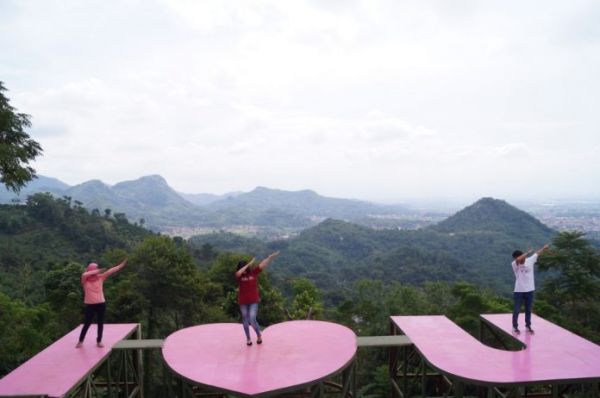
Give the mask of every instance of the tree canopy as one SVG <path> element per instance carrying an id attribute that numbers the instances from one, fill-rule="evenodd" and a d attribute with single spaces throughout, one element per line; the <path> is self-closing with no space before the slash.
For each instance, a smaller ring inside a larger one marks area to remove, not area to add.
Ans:
<path id="1" fill-rule="evenodd" d="M 36 177 L 36 171 L 28 164 L 43 152 L 39 143 L 29 137 L 25 129 L 31 126 L 30 116 L 23 113 L 19 113 L 9 104 L 9 100 L 3 93 L 6 89 L 0 80 L 0 182 L 6 186 L 6 188 L 18 193 L 23 186 L 29 181 Z"/>

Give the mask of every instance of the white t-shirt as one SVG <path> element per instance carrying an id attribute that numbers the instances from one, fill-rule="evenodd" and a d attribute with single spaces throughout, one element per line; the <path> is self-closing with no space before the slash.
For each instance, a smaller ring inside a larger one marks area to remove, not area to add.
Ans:
<path id="1" fill-rule="evenodd" d="M 516 278 L 515 283 L 514 292 L 529 292 L 535 290 L 534 275 L 534 265 L 537 261 L 538 255 L 535 253 L 529 257 L 525 259 L 524 264 L 518 266 L 514 260 L 512 263 L 512 267 Z"/>

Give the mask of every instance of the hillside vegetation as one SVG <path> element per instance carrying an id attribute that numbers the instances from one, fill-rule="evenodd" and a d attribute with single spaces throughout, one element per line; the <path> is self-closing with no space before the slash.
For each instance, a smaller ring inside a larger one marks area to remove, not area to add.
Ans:
<path id="1" fill-rule="evenodd" d="M 343 286 L 358 279 L 366 278 L 414 284 L 438 280 L 450 281 L 465 280 L 506 293 L 510 291 L 514 279 L 510 267 L 510 253 L 518 248 L 523 249 L 541 246 L 551 240 L 556 233 L 528 214 L 500 200 L 484 198 L 437 225 L 417 230 L 377 230 L 351 223 L 329 219 L 314 227 L 302 231 L 297 237 L 284 241 L 261 243 L 255 239 L 246 239 L 230 234 L 216 234 L 192 237 L 189 242 L 197 247 L 208 244 L 219 250 L 234 250 L 263 253 L 276 249 L 282 249 L 277 275 L 284 277 L 302 276 L 313 280 L 320 288 L 329 290 L 331 286 Z"/>

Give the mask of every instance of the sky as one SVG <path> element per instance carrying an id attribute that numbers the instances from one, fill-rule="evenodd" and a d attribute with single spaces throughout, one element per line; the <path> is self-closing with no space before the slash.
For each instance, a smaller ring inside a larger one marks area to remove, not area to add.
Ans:
<path id="1" fill-rule="evenodd" d="M 221 193 L 252 190 L 256 185 L 287 190 L 313 189 L 322 195 L 394 203 L 423 200 L 475 199 L 489 196 L 502 199 L 600 198 L 600 2 L 593 0 L 506 1 L 340 0 L 273 1 L 233 0 L 1 0 L 0 5 L 0 77 L 12 106 L 31 116 L 30 136 L 41 144 L 45 153 L 32 164 L 38 173 L 74 185 L 96 178 L 110 185 L 158 173 L 177 191 L 188 193 Z"/>

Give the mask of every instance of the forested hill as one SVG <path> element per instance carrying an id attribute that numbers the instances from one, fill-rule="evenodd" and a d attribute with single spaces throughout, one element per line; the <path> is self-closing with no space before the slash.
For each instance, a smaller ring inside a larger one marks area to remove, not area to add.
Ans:
<path id="1" fill-rule="evenodd" d="M 263 187 L 258 187 L 250 192 L 231 196 L 227 199 L 211 202 L 206 208 L 212 211 L 219 211 L 262 212 L 274 210 L 297 216 L 308 218 L 332 218 L 348 220 L 371 215 L 407 212 L 406 208 L 399 206 L 388 206 L 373 204 L 368 202 L 356 200 L 334 198 L 322 196 L 311 190 L 291 191 L 280 190 Z"/>
<path id="2" fill-rule="evenodd" d="M 514 278 L 510 269 L 511 255 L 513 250 L 540 246 L 550 241 L 556 233 L 528 214 L 500 200 L 484 198 L 441 223 L 437 225 L 415 231 L 379 230 L 337 220 L 329 219 L 312 228 L 307 229 L 291 240 L 258 244 L 256 239 L 248 240 L 228 234 L 217 234 L 194 237 L 189 241 L 199 247 L 208 244 L 218 249 L 237 250 L 262 255 L 270 250 L 281 249 L 282 253 L 274 272 L 284 277 L 295 276 L 306 276 L 324 290 L 363 278 L 402 282 L 414 284 L 435 280 L 466 280 L 505 292 L 509 291 Z"/>
<path id="3" fill-rule="evenodd" d="M 55 179 L 42 176 L 38 179 L 31 182 L 24 188 L 19 198 L 23 203 L 29 195 L 42 192 L 48 192 L 58 197 L 68 197 L 77 202 L 90 211 L 96 209 L 103 213 L 107 209 L 112 212 L 125 214 L 128 219 L 137 222 L 141 221 L 147 227 L 154 230 L 160 230 L 166 226 L 193 226 L 207 222 L 206 211 L 186 200 L 173 190 L 161 176 L 151 175 L 131 181 L 126 181 L 110 186 L 98 180 L 92 180 L 71 187 Z M 0 201 L 7 203 L 15 200 L 14 193 L 4 192 L 0 194 Z"/>
<path id="4" fill-rule="evenodd" d="M 0 275 L 1 279 L 0 290 L 11 293 L 22 291 L 17 297 L 31 301 L 36 301 L 42 292 L 41 284 L 44 279 L 39 277 L 57 265 L 61 265 L 66 261 L 76 261 L 82 264 L 91 261 L 100 261 L 108 250 L 128 250 L 138 244 L 146 237 L 153 235 L 150 231 L 130 223 L 122 213 L 102 214 L 96 211 L 90 213 L 80 205 L 67 199 L 56 199 L 48 194 L 35 194 L 23 205 L 0 205 Z"/>
<path id="5" fill-rule="evenodd" d="M 541 239 L 546 239 L 553 234 L 553 231 L 530 214 L 515 207 L 502 200 L 490 198 L 483 198 L 436 225 L 431 228 L 441 232 L 466 232 L 489 231 L 501 232 L 509 235 L 534 237 L 539 234 Z"/>

